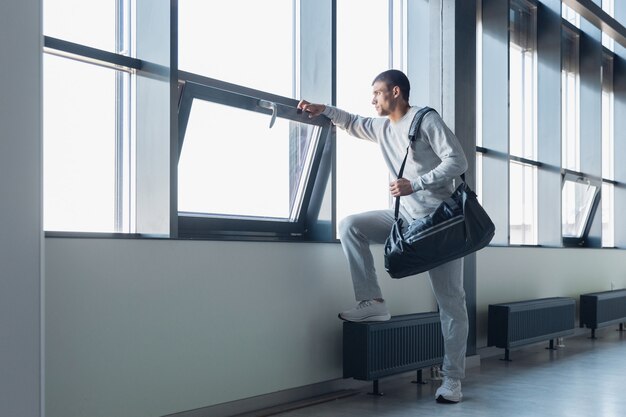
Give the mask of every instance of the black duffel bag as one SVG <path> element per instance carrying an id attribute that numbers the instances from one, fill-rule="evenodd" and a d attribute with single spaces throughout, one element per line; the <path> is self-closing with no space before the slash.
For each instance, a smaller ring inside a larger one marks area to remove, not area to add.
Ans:
<path id="1" fill-rule="evenodd" d="M 384 246 L 385 268 L 392 278 L 401 278 L 427 271 L 455 259 L 465 256 L 482 248 L 490 242 L 495 233 L 495 226 L 476 198 L 475 194 L 466 183 L 464 173 L 461 177 L 463 181 L 448 199 L 444 200 L 430 215 L 412 221 L 403 234 L 403 220 L 399 217 L 400 197 L 396 197 L 395 212 L 395 221 Z M 411 143 L 415 138 L 424 115 L 434 109 L 424 108 L 417 113 L 411 125 L 409 138 Z M 410 144 L 398 175 L 398 179 L 402 177 Z"/>

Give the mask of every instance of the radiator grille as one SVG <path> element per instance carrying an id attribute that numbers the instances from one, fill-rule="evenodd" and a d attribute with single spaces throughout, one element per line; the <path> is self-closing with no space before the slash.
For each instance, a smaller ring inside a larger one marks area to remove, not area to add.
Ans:
<path id="1" fill-rule="evenodd" d="M 438 313 L 424 313 L 394 317 L 390 321 L 379 323 L 344 323 L 344 378 L 353 377 L 357 379 L 370 380 L 385 376 L 422 368 L 440 362 L 443 357 L 443 341 Z"/>
<path id="2" fill-rule="evenodd" d="M 492 305 L 489 306 L 488 339 L 488 345 L 503 348 L 508 348 L 572 334 L 575 326 L 575 300 L 567 297 L 550 298 Z"/>
<path id="3" fill-rule="evenodd" d="M 371 353 L 369 366 L 372 372 L 391 371 L 442 356 L 443 348 L 443 341 L 441 337 L 440 323 L 425 323 L 423 324 L 416 324 L 396 328 L 376 330 L 371 333 Z"/>
<path id="4" fill-rule="evenodd" d="M 615 290 L 610 291 L 586 294 L 580 295 L 580 326 L 595 329 L 607 325 L 620 322 L 626 320 L 626 290 Z"/>
<path id="5" fill-rule="evenodd" d="M 571 315 L 572 309 L 569 305 L 559 306 L 532 310 L 512 312 L 509 323 L 509 340 L 513 342 L 539 337 L 543 335 L 547 335 L 574 327 L 573 315 Z"/>

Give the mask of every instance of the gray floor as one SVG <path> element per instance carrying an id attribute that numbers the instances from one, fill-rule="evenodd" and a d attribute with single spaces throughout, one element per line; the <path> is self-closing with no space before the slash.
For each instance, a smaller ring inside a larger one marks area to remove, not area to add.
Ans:
<path id="1" fill-rule="evenodd" d="M 434 393 L 440 382 L 430 382 L 425 385 L 410 384 L 415 375 L 381 379 L 380 389 L 385 395 L 381 397 L 368 395 L 366 391 L 353 393 L 345 397 L 272 415 L 283 417 L 302 417 L 321 416 L 344 417 L 364 416 L 391 417 L 418 416 L 492 416 L 496 417 L 535 416 L 579 416 L 626 417 L 626 333 L 616 331 L 616 326 L 597 331 L 598 339 L 592 340 L 586 335 L 563 339 L 565 347 L 555 351 L 546 350 L 547 343 L 511 351 L 512 362 L 501 362 L 503 355 L 482 359 L 481 366 L 469 369 L 463 384 L 464 399 L 461 403 L 452 405 L 437 404 L 434 400 Z"/>

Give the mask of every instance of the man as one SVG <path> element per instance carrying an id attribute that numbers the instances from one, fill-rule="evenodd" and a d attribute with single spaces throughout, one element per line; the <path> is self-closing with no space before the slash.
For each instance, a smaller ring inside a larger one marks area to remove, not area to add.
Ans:
<path id="1" fill-rule="evenodd" d="M 411 146 L 403 177 L 390 183 L 390 192 L 393 197 L 401 196 L 401 213 L 406 226 L 412 220 L 429 214 L 455 190 L 453 180 L 467 170 L 467 162 L 460 143 L 436 112 L 429 112 L 423 118 L 419 132 Z M 377 143 L 392 175 L 395 179 L 407 149 L 410 124 L 419 107 L 409 105 L 410 83 L 405 74 L 396 70 L 388 70 L 378 75 L 372 83 L 373 93 L 372 102 L 380 118 L 367 118 L 351 114 L 334 107 L 301 101 L 297 107 L 313 117 L 323 114 L 331 119 L 333 123 L 355 137 Z M 384 243 L 394 222 L 394 211 L 389 209 L 366 212 L 349 216 L 340 222 L 339 233 L 342 246 L 349 263 L 357 304 L 355 308 L 340 313 L 339 318 L 349 321 L 383 321 L 391 318 L 378 284 L 373 258 L 369 247 L 370 243 Z M 459 402 L 462 397 L 460 380 L 464 377 L 468 322 L 462 276 L 462 259 L 457 259 L 429 271 L 432 288 L 439 306 L 445 352 L 443 365 L 444 381 L 435 396 L 438 402 Z"/>

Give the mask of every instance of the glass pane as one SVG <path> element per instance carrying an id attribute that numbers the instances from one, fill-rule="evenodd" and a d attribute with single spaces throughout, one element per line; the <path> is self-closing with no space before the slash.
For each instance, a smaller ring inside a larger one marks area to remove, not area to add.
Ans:
<path id="1" fill-rule="evenodd" d="M 377 117 L 371 102 L 372 81 L 379 73 L 388 69 L 389 63 L 389 0 L 338 0 L 337 5 L 337 101 L 340 108 L 364 116 Z M 389 174 L 377 144 L 355 139 L 337 128 L 337 218 L 341 219 L 351 214 L 371 210 L 389 208 L 390 201 L 389 186 Z M 359 10 L 359 18 L 355 19 L 354 10 Z"/>
<path id="2" fill-rule="evenodd" d="M 563 237 L 582 237 L 590 212 L 597 187 L 586 182 L 582 181 L 574 181 L 566 180 L 562 190 L 562 233 Z"/>
<path id="3" fill-rule="evenodd" d="M 178 179 L 179 211 L 186 212 L 238 216 L 248 216 L 297 220 L 293 217 L 301 202 L 302 194 L 312 157 L 321 129 L 317 126 L 302 124 L 278 118 L 273 127 L 269 128 L 270 116 L 201 100 L 195 99 L 192 106 L 178 167 Z"/>
<path id="4" fill-rule="evenodd" d="M 602 205 L 602 247 L 615 247 L 614 234 L 614 184 L 604 183 L 602 185 L 601 197 Z"/>
<path id="5" fill-rule="evenodd" d="M 536 110 L 535 99 L 535 79 L 534 50 L 524 50 L 511 43 L 510 52 L 510 82 L 509 86 L 510 100 L 510 154 L 530 159 L 536 159 L 536 141 L 535 114 Z"/>
<path id="6" fill-rule="evenodd" d="M 116 71 L 75 61 L 44 54 L 44 103 L 44 226 L 45 230 L 72 231 L 115 232 L 115 199 L 116 159 L 115 155 L 116 133 Z"/>
<path id="7" fill-rule="evenodd" d="M 614 96 L 612 92 L 602 91 L 602 156 L 602 177 L 609 179 L 613 179 L 614 175 L 613 163 L 614 151 L 614 136 L 613 113 Z"/>
<path id="8" fill-rule="evenodd" d="M 602 0 L 602 8 L 609 16 L 614 17 L 614 0 Z M 602 45 L 609 49 L 609 50 L 614 51 L 614 40 L 605 33 L 603 31 L 602 36 Z"/>
<path id="9" fill-rule="evenodd" d="M 294 71 L 294 19 L 293 0 L 272 0 L 268 1 L 246 0 L 212 1 L 200 0 L 179 0 L 178 5 L 178 37 L 179 69 L 186 71 L 288 97 L 293 97 Z"/>
<path id="10" fill-rule="evenodd" d="M 537 231 L 536 222 L 537 216 L 536 193 L 536 167 L 511 161 L 510 166 L 510 244 L 527 244 L 532 245 L 537 244 Z"/>
<path id="11" fill-rule="evenodd" d="M 580 171 L 580 165 L 579 115 L 580 107 L 579 103 L 580 91 L 578 43 L 578 38 L 574 36 L 564 35 L 562 82 L 562 167 L 576 171 Z"/>
<path id="12" fill-rule="evenodd" d="M 563 4 L 562 7 L 562 17 L 578 28 L 580 28 L 580 15 L 567 5 Z"/>
<path id="13" fill-rule="evenodd" d="M 522 70 L 523 54 L 520 48 L 511 43 L 509 54 L 510 67 L 509 68 L 509 108 L 510 130 L 509 134 L 510 144 L 510 154 L 518 156 L 522 156 L 524 119 L 523 108 L 523 74 Z"/>
<path id="14" fill-rule="evenodd" d="M 45 35 L 112 52 L 116 52 L 116 3 L 123 3 L 125 0 L 43 0 L 43 31 Z"/>

